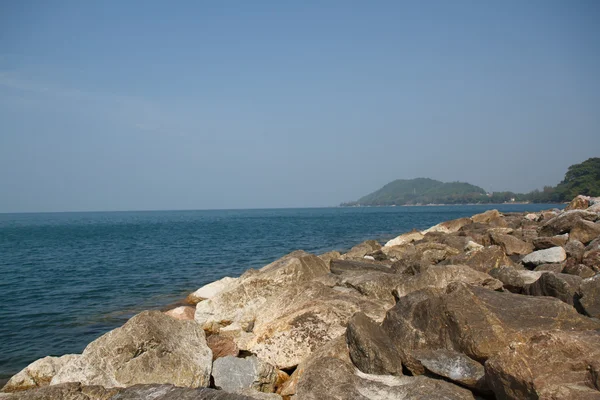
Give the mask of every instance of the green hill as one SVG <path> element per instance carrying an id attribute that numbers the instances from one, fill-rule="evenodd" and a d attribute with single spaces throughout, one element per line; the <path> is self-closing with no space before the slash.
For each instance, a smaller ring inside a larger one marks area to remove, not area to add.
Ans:
<path id="1" fill-rule="evenodd" d="M 448 183 L 426 178 L 421 178 L 406 180 L 399 179 L 387 184 L 380 189 L 354 202 L 342 203 L 341 206 L 380 206 L 426 204 L 452 204 L 522 202 L 547 203 L 557 203 L 569 201 L 579 194 L 596 197 L 600 197 L 600 158 L 591 158 L 581 163 L 572 165 L 568 169 L 564 179 L 556 187 L 548 186 L 544 187 L 542 191 L 536 190 L 525 194 L 510 192 L 495 192 L 489 197 L 481 187 L 461 182 L 452 182 Z"/>
<path id="2" fill-rule="evenodd" d="M 415 178 L 417 179 L 403 180 L 401 179 L 393 181 L 387 184 L 380 189 L 351 203 L 343 203 L 342 206 L 353 206 L 357 205 L 366 206 L 379 206 L 421 204 L 449 204 L 472 203 L 480 202 L 486 198 L 484 189 L 467 183 L 459 182 L 453 182 L 447 183 L 427 178 Z"/>

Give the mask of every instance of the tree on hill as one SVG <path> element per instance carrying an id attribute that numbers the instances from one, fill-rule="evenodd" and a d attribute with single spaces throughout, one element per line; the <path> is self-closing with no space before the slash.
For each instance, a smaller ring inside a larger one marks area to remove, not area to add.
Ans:
<path id="1" fill-rule="evenodd" d="M 569 167 L 567 172 L 563 181 L 558 184 L 555 189 L 561 201 L 567 201 L 580 194 L 595 197 L 600 196 L 600 158 L 591 158 L 581 163 L 573 165 Z"/>

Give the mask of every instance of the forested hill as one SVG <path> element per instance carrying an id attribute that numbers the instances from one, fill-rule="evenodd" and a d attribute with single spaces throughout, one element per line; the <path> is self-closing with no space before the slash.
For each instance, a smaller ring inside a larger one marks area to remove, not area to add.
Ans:
<path id="1" fill-rule="evenodd" d="M 361 198 L 357 202 L 343 203 L 342 206 L 354 206 L 356 205 L 367 206 L 403 205 L 416 204 L 449 204 L 476 203 L 487 197 L 483 188 L 462 182 L 452 182 L 448 183 L 426 178 L 417 178 L 406 180 L 401 179 L 390 182 L 380 189 L 368 195 Z"/>
<path id="2" fill-rule="evenodd" d="M 452 182 L 448 183 L 426 178 L 421 178 L 405 180 L 400 179 L 389 183 L 378 190 L 353 202 L 344 203 L 340 206 L 381 206 L 427 204 L 456 204 L 479 203 L 531 202 L 538 203 L 556 203 L 568 201 L 580 194 L 590 196 L 600 196 L 600 158 L 591 158 L 581 163 L 572 165 L 568 169 L 563 180 L 556 187 L 548 186 L 544 187 L 542 191 L 536 190 L 525 194 L 510 192 L 497 192 L 487 195 L 483 189 L 477 186 L 461 182 Z"/>

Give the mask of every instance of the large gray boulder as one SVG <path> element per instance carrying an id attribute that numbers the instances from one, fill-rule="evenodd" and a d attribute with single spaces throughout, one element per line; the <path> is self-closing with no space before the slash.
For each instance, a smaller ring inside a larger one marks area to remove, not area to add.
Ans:
<path id="1" fill-rule="evenodd" d="M 291 285 L 298 285 L 329 273 L 329 267 L 323 260 L 316 256 L 302 251 L 295 251 L 279 259 L 257 271 L 247 272 L 229 286 L 212 297 L 197 304 L 196 308 L 195 319 L 205 330 L 217 334 L 223 327 L 227 327 L 230 332 L 235 331 L 239 333 L 249 330 L 264 304 L 271 298 L 280 294 Z"/>
<path id="2" fill-rule="evenodd" d="M 567 256 L 564 248 L 560 247 L 553 247 L 548 249 L 540 250 L 533 252 L 525 256 L 522 260 L 523 263 L 535 266 L 543 264 L 560 263 L 564 261 Z"/>
<path id="3" fill-rule="evenodd" d="M 79 355 L 66 355 L 59 357 L 54 357 L 48 356 L 37 360 L 30 364 L 11 378 L 1 390 L 3 392 L 12 392 L 26 390 L 37 387 L 47 386 L 60 369 L 70 362 L 81 356 Z"/>
<path id="4" fill-rule="evenodd" d="M 215 387 L 227 391 L 234 392 L 238 392 L 245 389 L 254 389 L 258 391 L 270 393 L 274 392 L 274 386 L 277 380 L 277 373 L 274 367 L 266 363 L 259 360 L 256 356 L 252 356 L 244 358 L 239 358 L 231 356 L 228 356 L 217 359 L 213 364 L 212 375 L 214 380 Z"/>
<path id="5" fill-rule="evenodd" d="M 197 388 L 209 385 L 212 362 L 212 353 L 206 343 L 204 331 L 195 321 L 178 321 L 158 311 L 145 311 L 133 317 L 121 327 L 107 333 L 89 344 L 80 356 L 71 361 L 58 371 L 51 381 L 52 385 L 68 382 L 79 382 L 85 385 L 99 385 L 105 387 L 124 387 L 140 384 L 172 384 L 178 386 Z"/>

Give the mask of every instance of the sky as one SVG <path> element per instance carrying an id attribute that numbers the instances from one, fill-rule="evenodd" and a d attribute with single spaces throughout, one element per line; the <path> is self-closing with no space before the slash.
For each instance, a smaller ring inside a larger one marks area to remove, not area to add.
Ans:
<path id="1" fill-rule="evenodd" d="M 0 1 L 0 212 L 255 208 L 332 206 L 364 196 L 392 180 L 422 177 L 476 184 L 489 191 L 528 191 L 561 181 L 568 166 L 600 155 L 600 4 L 596 0 L 462 1 L 174 1 L 25 1 Z"/>

